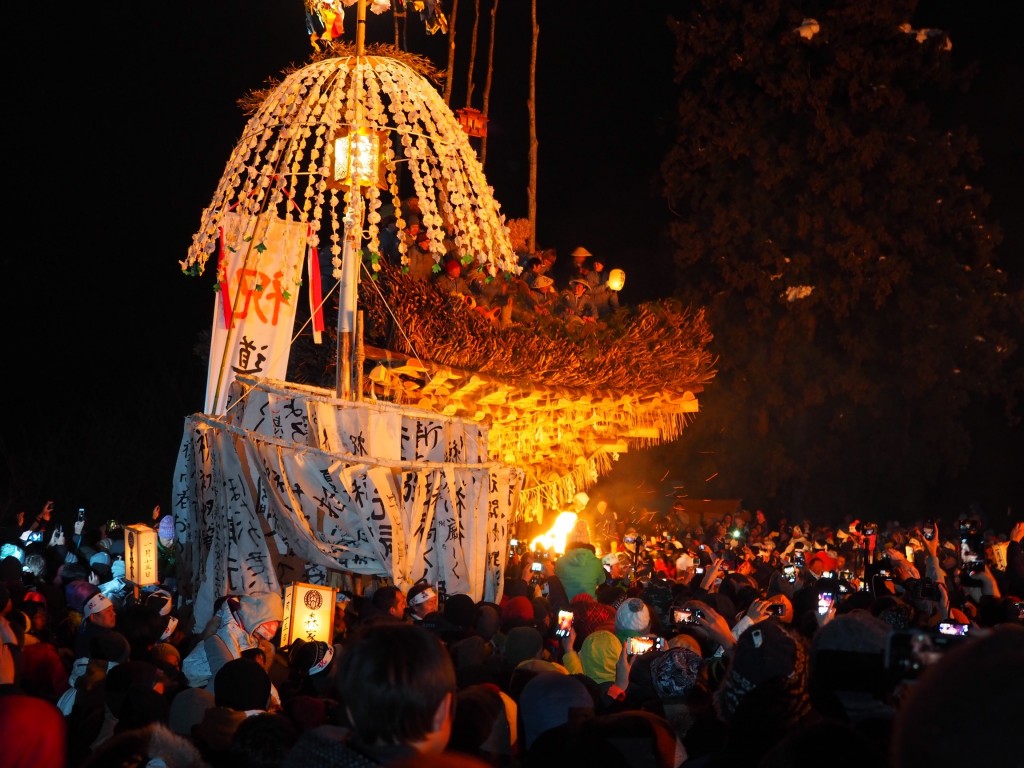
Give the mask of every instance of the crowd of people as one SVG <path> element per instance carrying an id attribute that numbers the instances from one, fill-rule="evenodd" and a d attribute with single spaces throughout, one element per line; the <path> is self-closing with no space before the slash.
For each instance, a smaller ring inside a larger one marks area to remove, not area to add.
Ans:
<path id="1" fill-rule="evenodd" d="M 178 591 L 171 519 L 153 510 L 160 548 L 160 584 L 142 589 L 125 580 L 124 541 L 114 520 L 92 529 L 80 518 L 66 534 L 49 503 L 39 515 L 4 529 L 0 587 L 0 766 L 109 766 L 196 767 L 453 766 L 512 768 L 573 764 L 700 768 L 797 766 L 824 759 L 834 766 L 1022 765 L 1015 727 L 1024 708 L 1024 521 L 1001 533 L 970 517 L 905 526 L 854 521 L 840 528 L 731 517 L 688 529 L 624 530 L 600 537 L 583 515 L 559 552 L 511 548 L 500 601 L 483 601 L 420 581 L 406 590 L 383 579 L 361 592 L 339 591 L 332 642 L 299 639 L 282 646 L 283 596 L 268 591 L 221 596 L 210 621 L 196 627 L 187 598 Z"/>

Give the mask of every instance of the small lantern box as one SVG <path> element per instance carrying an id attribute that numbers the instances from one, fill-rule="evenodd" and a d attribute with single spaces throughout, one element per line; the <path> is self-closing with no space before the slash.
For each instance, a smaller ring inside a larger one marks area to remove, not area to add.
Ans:
<path id="1" fill-rule="evenodd" d="M 151 527 L 141 524 L 125 526 L 125 579 L 141 587 L 159 584 L 157 540 L 157 531 Z"/>
<path id="2" fill-rule="evenodd" d="M 281 631 L 282 646 L 286 647 L 296 640 L 333 642 L 334 611 L 337 589 L 327 586 L 296 582 L 286 586 L 284 601 L 284 613 Z"/>

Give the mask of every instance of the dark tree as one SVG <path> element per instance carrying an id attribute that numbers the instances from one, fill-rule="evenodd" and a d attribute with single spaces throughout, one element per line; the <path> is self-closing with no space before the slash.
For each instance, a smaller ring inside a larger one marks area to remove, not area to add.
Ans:
<path id="1" fill-rule="evenodd" d="M 677 217 L 672 227 L 682 301 L 708 307 L 720 374 L 702 397 L 702 412 L 681 447 L 697 478 L 717 472 L 734 494 L 797 514 L 917 512 L 938 478 L 963 470 L 973 441 L 964 413 L 976 403 L 999 397 L 1009 406 L 1021 380 L 1012 371 L 1022 296 L 1008 294 L 1006 277 L 995 261 L 1000 230 L 986 218 L 987 196 L 973 181 L 981 162 L 976 143 L 948 107 L 967 84 L 967 73 L 954 67 L 946 34 L 914 25 L 915 0 L 888 3 L 812 2 L 796 9 L 788 3 L 694 0 L 679 10 L 672 23 L 677 38 L 676 75 L 680 88 L 678 139 L 664 161 L 665 196 Z"/>

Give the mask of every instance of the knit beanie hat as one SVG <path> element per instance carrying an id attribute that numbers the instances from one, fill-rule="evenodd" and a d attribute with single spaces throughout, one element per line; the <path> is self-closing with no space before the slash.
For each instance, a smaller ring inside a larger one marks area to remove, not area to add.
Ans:
<path id="1" fill-rule="evenodd" d="M 652 608 L 664 624 L 671 623 L 670 611 L 673 599 L 672 588 L 675 582 L 670 582 L 664 579 L 652 579 L 648 585 L 642 591 L 641 598 L 649 608 Z"/>
<path id="2" fill-rule="evenodd" d="M 472 597 L 467 594 L 458 593 L 448 596 L 443 609 L 443 613 L 446 619 L 458 627 L 464 629 L 469 629 L 474 627 L 476 623 L 477 606 Z"/>
<path id="3" fill-rule="evenodd" d="M 829 695 L 836 691 L 872 691 L 879 695 L 889 683 L 884 666 L 884 658 L 891 627 L 882 619 L 863 609 L 855 609 L 847 613 L 837 615 L 813 634 L 811 646 L 809 690 L 814 701 L 818 696 Z"/>
<path id="4" fill-rule="evenodd" d="M 173 540 L 175 537 L 174 521 L 172 515 L 164 515 L 160 520 L 158 526 L 158 537 L 165 540 Z"/>
<path id="5" fill-rule="evenodd" d="M 571 740 L 567 748 L 573 756 L 573 764 L 603 766 L 655 766 L 659 767 L 682 765 L 687 762 L 686 749 L 679 739 L 671 724 L 662 716 L 653 712 L 632 709 L 624 711 L 602 714 L 584 721 L 575 733 L 569 736 Z"/>
<path id="6" fill-rule="evenodd" d="M 218 707 L 226 707 L 237 711 L 266 710 L 271 691 L 271 680 L 261 664 L 254 660 L 243 658 L 228 661 L 217 673 L 214 680 L 215 702 Z"/>
<path id="7" fill-rule="evenodd" d="M 871 608 L 871 613 L 881 619 L 894 630 L 909 629 L 913 625 L 915 618 L 915 610 L 912 605 L 897 597 L 886 595 L 876 599 Z"/>
<path id="8" fill-rule="evenodd" d="M 594 708 L 594 700 L 584 684 L 574 677 L 554 672 L 541 672 L 526 683 L 521 692 L 518 701 L 518 711 L 523 730 L 523 737 L 527 750 L 542 733 L 569 722 L 571 710 Z"/>
<path id="9" fill-rule="evenodd" d="M 604 629 L 614 632 L 616 612 L 610 605 L 594 601 L 590 596 L 579 595 L 570 603 L 570 610 L 574 612 L 573 624 L 578 640 L 583 641 L 591 634 L 597 630 Z"/>
<path id="10" fill-rule="evenodd" d="M 604 629 L 600 629 L 589 634 L 583 642 L 580 649 L 579 654 L 584 674 L 598 683 L 614 682 L 616 675 L 616 667 L 622 647 L 622 643 L 614 633 Z"/>
<path id="11" fill-rule="evenodd" d="M 109 567 L 111 563 L 111 556 L 105 551 L 98 551 L 89 558 L 89 565 L 92 566 L 100 565 Z"/>
<path id="12" fill-rule="evenodd" d="M 524 596 L 515 596 L 503 601 L 500 608 L 501 613 L 502 627 L 506 632 L 517 626 L 533 625 L 535 620 L 534 608 L 531 600 Z"/>
<path id="13" fill-rule="evenodd" d="M 181 652 L 175 645 L 165 642 L 161 642 L 153 645 L 150 651 L 150 657 L 154 659 L 158 662 L 167 659 L 173 659 L 175 666 L 180 666 L 181 660 Z"/>
<path id="14" fill-rule="evenodd" d="M 191 737 L 193 727 L 202 721 L 207 710 L 212 709 L 215 705 L 214 695 L 203 688 L 185 688 L 175 695 L 171 702 L 168 720 L 168 724 L 172 732 L 182 736 Z"/>
<path id="15" fill-rule="evenodd" d="M 566 550 L 575 545 L 588 545 L 592 544 L 590 534 L 589 527 L 586 521 L 582 519 L 578 519 L 575 524 L 566 537 Z"/>
<path id="16" fill-rule="evenodd" d="M 505 661 L 508 666 L 514 667 L 522 662 L 536 657 L 543 647 L 543 637 L 535 627 L 529 626 L 521 626 L 512 628 L 507 634 L 505 645 Z"/>
<path id="17" fill-rule="evenodd" d="M 714 705 L 720 719 L 726 722 L 730 720 L 744 697 L 760 686 L 771 683 L 779 686 L 780 695 L 773 704 L 785 709 L 790 716 L 798 717 L 809 710 L 806 688 L 808 669 L 808 656 L 803 640 L 776 621 L 765 621 L 741 634 L 735 646 L 723 680 L 713 695 Z"/>
<path id="18" fill-rule="evenodd" d="M 883 654 L 886 649 L 890 628 L 886 622 L 863 609 L 857 609 L 837 616 L 817 630 L 812 639 L 812 667 L 814 654 L 828 650 Z"/>
<path id="19" fill-rule="evenodd" d="M 698 685 L 703 665 L 703 659 L 700 654 L 686 647 L 675 647 L 658 654 L 651 662 L 651 674 L 657 696 L 663 701 L 685 696 Z"/>
<path id="20" fill-rule="evenodd" d="M 650 630 L 651 622 L 651 617 L 649 609 L 642 599 L 635 597 L 626 599 L 617 609 L 615 619 L 615 632 L 623 642 L 626 638 L 645 634 Z"/>
<path id="21" fill-rule="evenodd" d="M 613 585 L 606 583 L 598 587 L 595 594 L 597 601 L 610 606 L 615 610 L 619 607 L 624 600 L 628 597 L 627 590 L 622 586 Z"/>
<path id="22" fill-rule="evenodd" d="M 110 661 L 120 663 L 127 661 L 130 657 L 131 649 L 129 642 L 122 633 L 112 630 L 105 630 L 94 635 L 89 641 L 88 655 L 90 659 Z"/>
<path id="23" fill-rule="evenodd" d="M 324 641 L 305 641 L 300 638 L 293 642 L 289 652 L 289 665 L 291 669 L 303 675 L 311 676 L 324 672 L 330 665 L 335 655 L 333 647 Z"/>

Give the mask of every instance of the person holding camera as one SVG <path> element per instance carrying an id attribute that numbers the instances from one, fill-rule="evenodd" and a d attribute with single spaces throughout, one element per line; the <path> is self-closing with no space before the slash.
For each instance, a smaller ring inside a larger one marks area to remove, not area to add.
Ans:
<path id="1" fill-rule="evenodd" d="M 54 509 L 54 500 L 48 500 L 44 505 L 40 512 L 27 527 L 23 527 L 20 534 L 20 539 L 25 542 L 42 542 L 46 540 L 46 535 L 51 522 Z M 24 512 L 19 512 L 18 517 L 19 528 L 24 526 Z"/>

